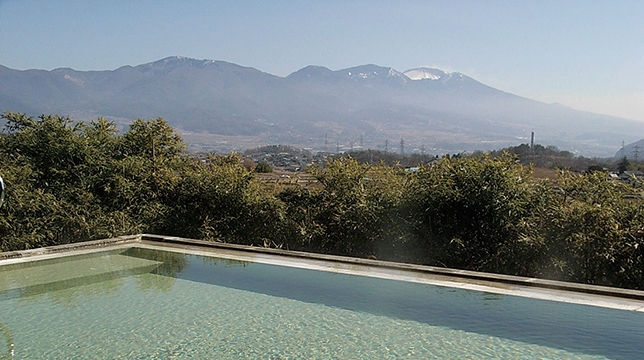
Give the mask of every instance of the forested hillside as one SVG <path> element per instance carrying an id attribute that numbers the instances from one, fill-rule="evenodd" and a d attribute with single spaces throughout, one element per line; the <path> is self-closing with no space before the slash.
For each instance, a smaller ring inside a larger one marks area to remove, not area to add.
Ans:
<path id="1" fill-rule="evenodd" d="M 190 156 L 178 134 L 162 119 L 135 120 L 127 131 L 119 135 L 113 123 L 100 119 L 87 123 L 73 123 L 69 118 L 53 115 L 34 118 L 19 113 L 4 113 L 6 127 L 0 139 L 0 172 L 7 185 L 6 202 L 0 210 L 0 251 L 23 249 L 145 232 L 260 246 L 326 253 L 529 276 L 640 289 L 644 289 L 644 212 L 637 187 L 612 181 L 602 172 L 581 175 L 563 172 L 555 182 L 533 179 L 531 169 L 517 162 L 513 155 L 443 158 L 412 172 L 384 165 L 367 165 L 350 158 L 332 160 L 323 167 L 310 169 L 322 185 L 319 189 L 289 188 L 266 188 L 242 163 L 241 155 L 210 155 L 205 163 Z"/>

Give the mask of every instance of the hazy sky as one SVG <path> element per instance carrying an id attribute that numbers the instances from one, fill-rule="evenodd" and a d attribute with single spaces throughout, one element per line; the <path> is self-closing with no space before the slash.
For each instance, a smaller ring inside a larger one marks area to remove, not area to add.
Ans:
<path id="1" fill-rule="evenodd" d="M 371 63 L 403 71 L 420 66 L 438 67 L 446 71 L 458 71 L 498 89 L 546 102 L 558 102 L 578 109 L 644 120 L 644 1 L 559 0 L 473 1 L 391 1 L 368 0 L 282 1 L 144 0 L 74 1 L 0 0 L 0 64 L 15 69 L 52 69 L 60 67 L 70 67 L 77 70 L 111 70 L 123 65 L 136 65 L 175 55 L 229 61 L 283 77 L 310 64 L 325 66 L 333 70 Z"/>

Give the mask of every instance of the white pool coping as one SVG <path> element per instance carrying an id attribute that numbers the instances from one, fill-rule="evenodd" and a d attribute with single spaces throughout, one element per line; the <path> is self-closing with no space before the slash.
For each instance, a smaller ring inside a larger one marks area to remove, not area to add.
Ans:
<path id="1" fill-rule="evenodd" d="M 137 235 L 16 252 L 0 253 L 0 266 L 10 264 L 111 250 L 125 249 L 136 247 L 266 264 L 402 281 L 537 299 L 639 312 L 644 312 L 644 291 L 632 290 L 503 275 L 389 262 L 374 260 L 297 252 L 273 249 L 210 242 L 174 237 L 142 234 Z"/>

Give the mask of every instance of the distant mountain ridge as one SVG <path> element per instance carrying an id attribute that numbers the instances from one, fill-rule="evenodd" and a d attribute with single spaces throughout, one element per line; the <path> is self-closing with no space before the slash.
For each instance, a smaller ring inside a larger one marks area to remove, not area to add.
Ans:
<path id="1" fill-rule="evenodd" d="M 55 113 L 68 114 L 78 120 L 87 120 L 102 116 L 124 122 L 139 118 L 162 117 L 180 129 L 197 133 L 217 134 L 233 143 L 240 135 L 253 140 L 256 146 L 267 144 L 284 144 L 317 149 L 361 147 L 395 151 L 402 137 L 407 151 L 422 148 L 438 153 L 493 149 L 529 141 L 530 133 L 534 131 L 540 143 L 551 144 L 589 156 L 612 156 L 623 141 L 632 142 L 642 137 L 644 123 L 620 118 L 578 111 L 559 105 L 541 103 L 492 88 L 460 73 L 448 73 L 438 69 L 418 68 L 401 72 L 395 69 L 371 64 L 333 71 L 321 66 L 308 66 L 281 78 L 256 69 L 222 61 L 195 59 L 175 56 L 144 64 L 103 71 L 78 71 L 67 68 L 51 70 L 14 70 L 0 65 L 0 111 L 27 112 L 32 115 Z"/>

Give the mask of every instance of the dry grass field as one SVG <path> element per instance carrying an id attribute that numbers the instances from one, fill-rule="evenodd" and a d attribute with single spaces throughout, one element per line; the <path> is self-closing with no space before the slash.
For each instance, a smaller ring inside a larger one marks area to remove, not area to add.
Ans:
<path id="1" fill-rule="evenodd" d="M 535 178 L 540 179 L 548 179 L 555 180 L 557 177 L 557 171 L 556 169 L 544 168 L 534 168 L 534 170 L 533 174 Z"/>

